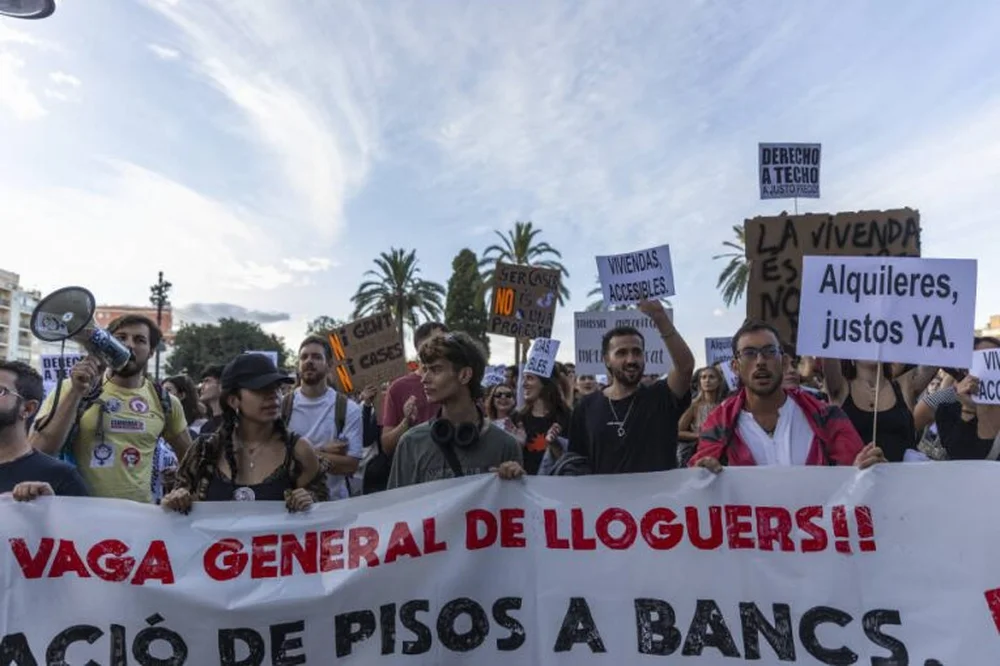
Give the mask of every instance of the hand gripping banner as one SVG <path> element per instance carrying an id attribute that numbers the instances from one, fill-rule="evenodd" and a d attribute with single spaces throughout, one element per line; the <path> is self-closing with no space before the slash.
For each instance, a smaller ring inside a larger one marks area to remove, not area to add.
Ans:
<path id="1" fill-rule="evenodd" d="M 26 505 L 0 498 L 3 603 L 0 607 L 0 666 L 81 665 L 98 666 L 283 666 L 344 664 L 609 665 L 666 663 L 849 664 L 995 665 L 1000 648 L 1000 535 L 994 511 L 1000 502 L 1000 465 L 956 462 L 944 464 L 880 465 L 866 472 L 839 468 L 727 469 L 716 477 L 703 470 L 601 478 L 539 478 L 505 482 L 493 477 L 463 478 L 317 506 L 306 514 L 290 515 L 279 505 L 256 503 L 200 504 L 186 517 L 123 501 L 46 498 Z"/>

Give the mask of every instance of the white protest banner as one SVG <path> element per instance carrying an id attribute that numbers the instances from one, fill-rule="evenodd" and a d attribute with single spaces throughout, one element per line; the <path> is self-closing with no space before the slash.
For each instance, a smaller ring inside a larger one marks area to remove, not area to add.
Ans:
<path id="1" fill-rule="evenodd" d="M 575 341 L 575 359 L 577 375 L 603 375 L 607 372 L 602 353 L 602 340 L 605 332 L 621 326 L 636 328 L 643 336 L 645 341 L 646 363 L 646 374 L 655 375 L 667 375 L 672 368 L 672 360 L 666 349 L 665 343 L 652 319 L 638 310 L 620 310 L 603 312 L 579 312 L 574 314 Z M 666 312 L 672 321 L 672 309 L 667 308 Z"/>
<path id="2" fill-rule="evenodd" d="M 524 372 L 542 377 L 551 378 L 556 360 L 557 355 L 560 345 L 560 341 L 546 338 L 537 338 L 532 341 L 528 354 L 527 361 L 524 368 Z"/>
<path id="3" fill-rule="evenodd" d="M 803 198 L 820 198 L 820 177 L 821 145 L 804 143 L 759 143 L 759 182 L 761 199 Z"/>
<path id="4" fill-rule="evenodd" d="M 616 307 L 639 303 L 642 300 L 661 300 L 675 294 L 669 245 L 623 254 L 596 257 L 599 277 L 602 286 L 605 308 L 610 309 Z"/>
<path id="5" fill-rule="evenodd" d="M 263 355 L 269 358 L 276 367 L 278 366 L 278 356 L 277 352 L 273 351 L 256 351 L 252 350 L 245 353 L 249 353 Z"/>
<path id="6" fill-rule="evenodd" d="M 205 666 L 300 664 L 610 665 L 652 663 L 651 656 L 690 664 L 752 663 L 975 665 L 995 663 L 1000 641 L 1000 576 L 996 564 L 1000 531 L 986 528 L 1000 499 L 1000 466 L 954 461 L 946 465 L 878 465 L 862 473 L 852 468 L 730 468 L 713 478 L 706 469 L 601 477 L 533 478 L 505 482 L 492 475 L 454 479 L 313 506 L 309 512 L 290 515 L 279 502 L 196 503 L 189 516 L 170 514 L 155 506 L 107 499 L 45 498 L 28 504 L 1 498 L 0 546 L 6 554 L 0 577 L 5 602 L 0 618 L 0 663 Z"/>
<path id="7" fill-rule="evenodd" d="M 803 267 L 797 350 L 798 354 L 829 358 L 907 363 L 942 367 L 967 367 L 972 356 L 977 273 L 977 262 L 973 260 L 896 257 L 853 257 L 805 256 Z"/>
<path id="8" fill-rule="evenodd" d="M 731 337 L 705 338 L 706 360 L 706 365 L 714 365 L 722 363 L 728 364 L 733 357 Z"/>
<path id="9" fill-rule="evenodd" d="M 82 354 L 43 354 L 40 356 L 41 364 L 40 373 L 43 379 L 43 389 L 46 394 L 54 390 L 58 382 L 60 375 L 60 368 L 64 368 L 65 377 L 68 377 L 70 370 L 86 356 Z"/>
<path id="10" fill-rule="evenodd" d="M 1000 349 L 986 349 L 973 352 L 973 359 L 969 373 L 979 380 L 979 392 L 973 396 L 973 401 L 979 404 L 994 405 L 1000 405 Z"/>

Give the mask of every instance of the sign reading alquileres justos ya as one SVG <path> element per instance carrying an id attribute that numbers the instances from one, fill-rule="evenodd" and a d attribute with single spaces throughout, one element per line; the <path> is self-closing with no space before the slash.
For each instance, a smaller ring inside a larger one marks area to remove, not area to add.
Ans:
<path id="1" fill-rule="evenodd" d="M 104 499 L 47 498 L 24 505 L 0 498 L 4 602 L 0 617 L 0 664 L 15 666 L 66 664 L 113 666 L 283 666 L 343 664 L 614 665 L 646 663 L 739 664 L 995 664 L 1000 642 L 1000 577 L 994 553 L 1000 552 L 1000 530 L 988 529 L 1000 497 L 1000 466 L 956 462 L 945 465 L 879 465 L 862 473 L 852 468 L 727 469 L 715 477 L 703 469 L 625 476 L 502 481 L 493 476 L 468 477 L 315 506 L 304 514 L 289 515 L 280 503 L 197 503 L 189 516 L 169 514 L 157 507 Z"/>

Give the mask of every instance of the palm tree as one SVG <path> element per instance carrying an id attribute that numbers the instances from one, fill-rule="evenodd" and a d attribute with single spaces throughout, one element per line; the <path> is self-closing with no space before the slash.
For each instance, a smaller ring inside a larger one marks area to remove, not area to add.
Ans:
<path id="1" fill-rule="evenodd" d="M 750 269 L 750 263 L 746 256 L 745 230 L 742 226 L 734 225 L 733 230 L 737 241 L 723 241 L 723 245 L 733 251 L 714 256 L 713 260 L 722 259 L 729 259 L 730 261 L 720 275 L 717 284 L 723 296 L 724 303 L 729 307 L 739 302 L 746 292 Z"/>
<path id="2" fill-rule="evenodd" d="M 542 233 L 541 229 L 534 227 L 531 221 L 526 222 L 516 221 L 514 228 L 505 233 L 495 232 L 501 241 L 486 248 L 478 268 L 483 269 L 482 276 L 484 292 L 492 292 L 496 264 L 501 263 L 530 266 L 558 270 L 561 277 L 557 303 L 561 306 L 570 298 L 570 293 L 566 284 L 569 273 L 559 260 L 562 254 L 546 242 L 536 242 L 537 237 Z M 520 340 L 516 340 L 515 345 L 516 363 L 521 361 Z"/>
<path id="3" fill-rule="evenodd" d="M 592 298 L 597 299 L 592 301 L 586 308 L 586 312 L 594 312 L 604 310 L 603 290 L 599 276 L 596 279 L 596 286 L 587 294 L 588 298 Z M 615 306 L 611 310 L 626 310 L 629 306 Z M 663 300 L 665 307 L 671 307 L 670 300 Z"/>
<path id="4" fill-rule="evenodd" d="M 382 253 L 374 260 L 377 270 L 369 270 L 364 275 L 373 278 L 362 283 L 351 299 L 355 306 L 353 317 L 357 318 L 388 311 L 395 317 L 402 338 L 405 324 L 416 329 L 420 319 L 427 320 L 440 319 L 443 309 L 442 300 L 446 291 L 441 285 L 421 278 L 415 249 L 408 251 L 392 248 L 390 253 Z"/>

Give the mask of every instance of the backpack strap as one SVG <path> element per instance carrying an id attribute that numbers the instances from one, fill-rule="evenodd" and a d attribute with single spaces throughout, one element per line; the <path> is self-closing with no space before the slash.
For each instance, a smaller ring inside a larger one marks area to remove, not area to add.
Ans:
<path id="1" fill-rule="evenodd" d="M 346 422 L 346 417 L 348 402 L 347 396 L 337 390 L 335 402 L 335 437 L 340 438 L 345 428 Z"/>
<path id="2" fill-rule="evenodd" d="M 287 428 L 291 418 L 294 404 L 294 398 L 295 392 L 293 391 L 283 396 L 281 406 L 281 418 Z"/>

